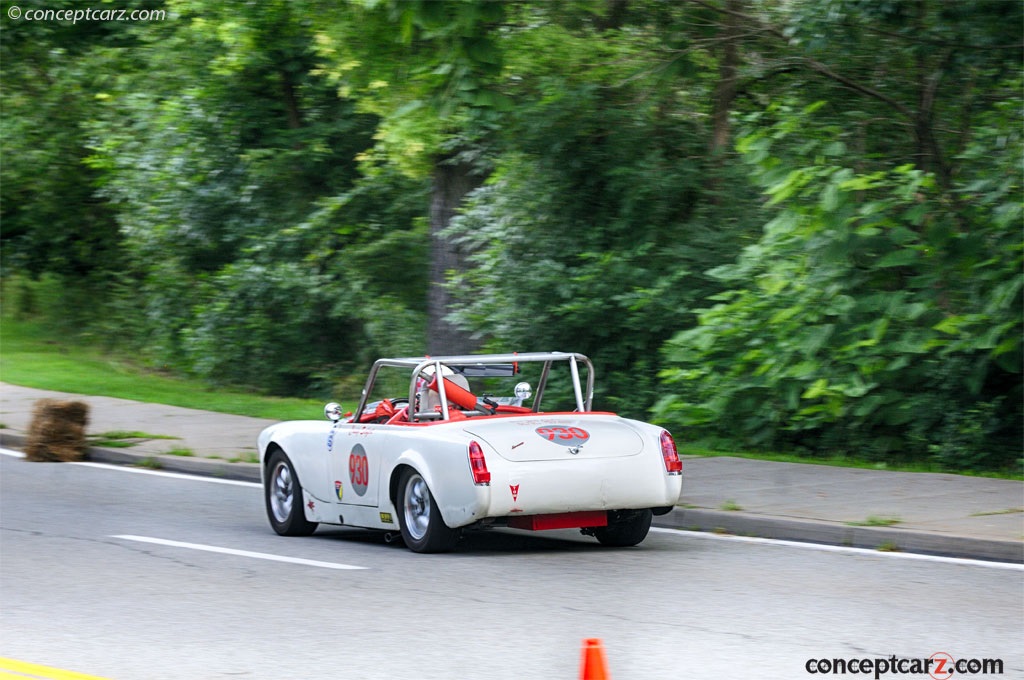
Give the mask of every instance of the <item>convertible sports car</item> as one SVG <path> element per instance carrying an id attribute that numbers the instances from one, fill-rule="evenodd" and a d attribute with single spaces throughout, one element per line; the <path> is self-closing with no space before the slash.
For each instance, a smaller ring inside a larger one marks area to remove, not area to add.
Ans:
<path id="1" fill-rule="evenodd" d="M 633 546 L 645 539 L 654 515 L 669 512 L 680 496 L 682 465 L 671 434 L 662 428 L 591 409 L 595 374 L 591 360 L 579 353 L 547 352 L 381 359 L 373 364 L 355 415 L 342 413 L 337 403 L 325 406 L 326 421 L 287 421 L 267 427 L 258 438 L 267 513 L 271 525 L 280 535 L 309 535 L 321 523 L 385 530 L 393 537 L 397 527 L 407 547 L 417 552 L 451 551 L 464 529 L 501 526 L 531 530 L 575 528 L 609 546 Z M 542 401 L 554 408 L 543 412 Z"/>

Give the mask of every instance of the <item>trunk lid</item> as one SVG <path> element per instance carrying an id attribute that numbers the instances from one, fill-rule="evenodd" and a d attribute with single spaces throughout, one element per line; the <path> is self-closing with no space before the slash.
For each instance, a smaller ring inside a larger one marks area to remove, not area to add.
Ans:
<path id="1" fill-rule="evenodd" d="M 540 416 L 481 419 L 475 419 L 464 428 L 466 433 L 488 444 L 504 459 L 515 462 L 610 458 L 634 456 L 643 450 L 643 439 L 625 420 L 613 415 L 596 415 L 567 414 L 555 416 Z"/>

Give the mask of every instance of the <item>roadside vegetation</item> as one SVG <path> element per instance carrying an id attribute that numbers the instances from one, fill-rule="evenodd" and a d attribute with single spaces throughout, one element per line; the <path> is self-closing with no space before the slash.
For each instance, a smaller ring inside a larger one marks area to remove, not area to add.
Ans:
<path id="1" fill-rule="evenodd" d="M 171 375 L 155 370 L 117 352 L 107 351 L 74 335 L 57 335 L 38 323 L 16 320 L 5 314 L 0 320 L 0 381 L 34 388 L 82 394 L 105 396 L 270 419 L 322 419 L 323 400 L 274 397 L 236 390 L 212 388 L 208 382 Z M 150 439 L 159 437 L 143 432 L 115 432 L 98 435 L 105 445 L 122 445 L 132 439 Z"/>
<path id="2" fill-rule="evenodd" d="M 356 395 L 369 363 L 379 356 L 459 353 L 475 350 L 581 350 L 599 366 L 598 405 L 665 425 L 694 446 L 717 452 L 766 451 L 813 460 L 851 459 L 870 465 L 1021 474 L 1024 436 L 1024 243 L 1022 4 L 1000 0 L 745 0 L 413 1 L 267 0 L 257 3 L 144 0 L 169 16 L 161 22 L 16 22 L 4 27 L 0 203 L 3 304 L 10 326 L 3 368 L 8 378 L 155 399 L 282 418 L 307 411 L 302 400 L 274 403 L 259 395 L 299 398 Z"/>
<path id="3" fill-rule="evenodd" d="M 153 434 L 141 431 L 108 431 L 100 433 L 87 434 L 87 437 L 89 446 L 93 446 L 109 448 L 129 448 L 140 442 L 151 440 L 166 439 L 178 439 L 178 437 L 173 436 Z"/>
<path id="4" fill-rule="evenodd" d="M 354 408 L 362 376 L 355 377 L 346 384 L 357 392 L 324 396 L 324 400 L 283 398 L 215 388 L 203 381 L 166 375 L 118 353 L 87 344 L 74 335 L 58 335 L 41 324 L 17 320 L 3 314 L 0 318 L 0 381 L 34 388 L 113 397 L 270 419 L 320 419 L 324 401 L 344 398 L 343 407 Z M 839 455 L 809 457 L 788 453 L 721 448 L 711 449 L 696 443 L 678 441 L 679 449 L 684 456 L 716 457 L 729 456 L 770 461 L 914 472 L 941 472 L 946 470 L 935 461 L 889 463 Z M 90 435 L 90 445 L 117 448 L 129 448 L 142 440 L 175 438 L 142 431 L 112 431 Z M 1012 471 L 960 470 L 962 474 L 1024 480 L 1022 473 Z M 229 462 L 254 462 L 252 454 L 242 454 Z M 184 449 L 174 455 L 192 455 Z"/>

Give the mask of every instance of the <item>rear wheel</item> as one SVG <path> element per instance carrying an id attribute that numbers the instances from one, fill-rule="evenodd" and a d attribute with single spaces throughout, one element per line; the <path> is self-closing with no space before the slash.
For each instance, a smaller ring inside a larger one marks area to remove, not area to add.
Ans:
<path id="1" fill-rule="evenodd" d="M 277 449 L 271 454 L 264 486 L 266 508 L 269 521 L 275 531 L 280 535 L 293 536 L 304 536 L 312 534 L 319 525 L 306 519 L 302 506 L 302 488 L 292 463 L 281 449 Z"/>
<path id="2" fill-rule="evenodd" d="M 449 528 L 443 521 L 434 498 L 423 477 L 410 467 L 404 471 L 399 479 L 397 501 L 400 530 L 406 546 L 417 553 L 447 552 L 453 548 L 458 535 L 456 531 Z"/>
<path id="3" fill-rule="evenodd" d="M 609 513 L 609 522 L 607 526 L 594 529 L 594 535 L 602 545 L 618 547 L 625 547 L 637 545 L 644 540 L 648 533 L 653 519 L 653 513 L 651 509 L 616 511 Z"/>

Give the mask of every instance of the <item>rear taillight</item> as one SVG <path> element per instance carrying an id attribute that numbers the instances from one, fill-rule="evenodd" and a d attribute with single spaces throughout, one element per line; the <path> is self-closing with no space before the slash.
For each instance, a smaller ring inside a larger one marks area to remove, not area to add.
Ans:
<path id="1" fill-rule="evenodd" d="M 662 453 L 666 470 L 669 475 L 677 475 L 681 474 L 682 468 L 682 462 L 679 457 L 674 440 L 669 432 L 663 430 L 660 439 Z"/>
<path id="2" fill-rule="evenodd" d="M 490 485 L 491 475 L 487 468 L 486 462 L 483 451 L 479 443 L 475 441 L 471 441 L 469 445 L 469 460 L 474 483 L 477 485 Z"/>

